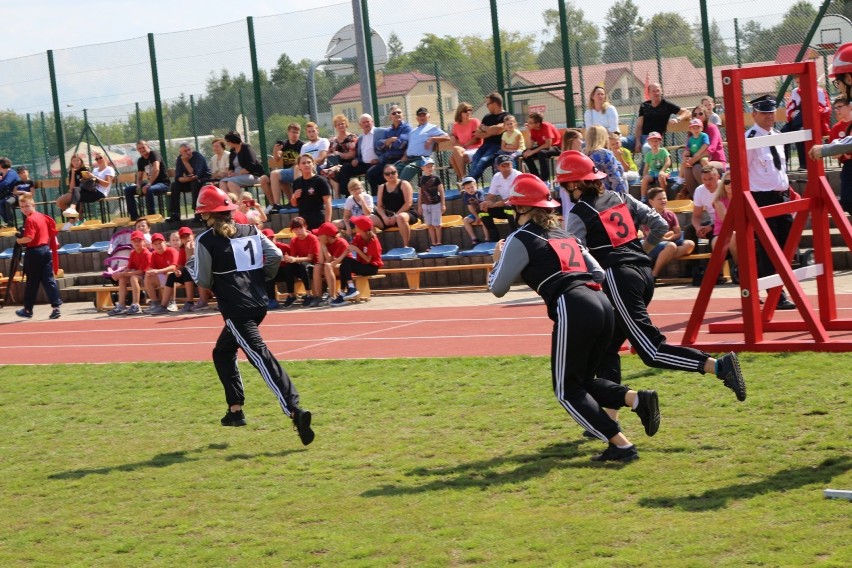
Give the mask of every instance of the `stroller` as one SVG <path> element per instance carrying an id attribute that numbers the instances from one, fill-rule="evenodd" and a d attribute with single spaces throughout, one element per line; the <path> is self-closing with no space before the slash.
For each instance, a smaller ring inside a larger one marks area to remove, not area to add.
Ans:
<path id="1" fill-rule="evenodd" d="M 131 235 L 133 231 L 131 228 L 120 228 L 115 231 L 110 239 L 109 247 L 107 249 L 107 257 L 104 261 L 105 270 L 102 273 L 102 277 L 105 279 L 104 286 L 114 285 L 115 283 L 112 278 L 113 274 L 126 266 L 133 248 L 131 244 Z M 113 292 L 111 295 L 113 303 L 118 303 L 118 292 Z M 124 301 L 130 301 L 130 291 Z"/>

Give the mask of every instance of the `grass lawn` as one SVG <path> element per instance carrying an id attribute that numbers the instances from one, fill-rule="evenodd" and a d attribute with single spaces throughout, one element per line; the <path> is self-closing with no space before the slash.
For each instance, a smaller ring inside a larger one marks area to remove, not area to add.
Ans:
<path id="1" fill-rule="evenodd" d="M 824 488 L 852 489 L 852 453 L 849 441 L 852 354 L 741 355 L 750 397 L 742 404 L 717 380 L 703 376 L 646 369 L 635 356 L 624 358 L 625 382 L 636 388 L 657 388 L 664 418 L 658 435 L 647 439 L 635 414 L 621 413 L 624 431 L 639 447 L 641 460 L 625 466 L 589 462 L 604 443 L 583 438 L 580 429 L 557 404 L 550 389 L 549 359 L 522 357 L 285 363 L 313 416 L 317 440 L 306 450 L 256 371 L 245 365 L 248 427 L 223 429 L 218 422 L 226 407 L 212 364 L 153 364 L 0 368 L 0 396 L 6 405 L 0 430 L 2 457 L 0 563 L 4 566 L 426 566 L 487 565 L 635 567 L 851 566 L 852 502 L 822 498 Z"/>

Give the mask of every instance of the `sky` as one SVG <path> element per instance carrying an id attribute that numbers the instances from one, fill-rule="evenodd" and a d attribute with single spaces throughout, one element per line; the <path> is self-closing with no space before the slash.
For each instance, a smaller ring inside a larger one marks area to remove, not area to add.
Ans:
<path id="1" fill-rule="evenodd" d="M 250 73 L 245 16 L 254 16 L 260 68 L 271 69 L 282 52 L 294 59 L 321 59 L 334 32 L 352 21 L 351 1 L 343 0 L 312 0 L 308 11 L 292 0 L 283 1 L 257 0 L 240 4 L 231 0 L 178 1 L 146 0 L 144 11 L 134 5 L 96 0 L 27 0 L 0 0 L 5 22 L 14 28 L 0 50 L 0 108 L 26 113 L 52 109 L 45 51 L 54 50 L 61 102 L 67 109 L 104 108 L 153 99 L 146 34 L 153 31 L 158 56 L 161 88 L 164 99 L 182 94 L 201 94 L 211 71 L 226 68 L 232 73 Z M 440 35 L 475 35 L 491 37 L 489 0 L 431 0 L 429 14 L 419 14 L 423 1 L 399 0 L 369 0 L 371 24 L 385 39 L 395 31 L 407 49 L 413 48 L 426 31 Z M 774 25 L 796 0 L 708 0 L 709 17 L 719 22 L 723 37 L 733 37 L 733 18 L 748 19 L 760 17 L 764 27 Z M 555 0 L 497 0 L 501 28 L 537 34 L 544 40 L 541 12 L 558 6 Z M 602 27 L 607 12 L 616 0 L 581 0 L 573 4 L 583 10 L 586 18 Z M 677 0 L 677 11 L 690 23 L 700 18 L 699 0 Z M 634 0 L 645 19 L 661 9 L 660 1 Z M 119 116 L 127 109 L 114 110 Z"/>

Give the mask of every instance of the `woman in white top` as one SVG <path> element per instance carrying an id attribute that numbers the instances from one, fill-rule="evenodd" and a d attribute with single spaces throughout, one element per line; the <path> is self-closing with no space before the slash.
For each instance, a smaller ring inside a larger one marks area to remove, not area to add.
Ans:
<path id="1" fill-rule="evenodd" d="M 611 104 L 603 87 L 597 84 L 590 93 L 588 104 L 589 107 L 584 114 L 584 125 L 586 129 L 598 125 L 603 126 L 609 132 L 619 131 L 619 118 L 617 109 Z"/>
<path id="2" fill-rule="evenodd" d="M 83 183 L 79 186 L 71 187 L 67 193 L 59 197 L 56 202 L 60 209 L 64 209 L 63 215 L 68 218 L 79 218 L 79 213 L 76 206 L 80 203 L 92 203 L 107 197 L 110 191 L 115 174 L 115 170 L 107 164 L 104 154 L 95 152 L 94 157 L 96 167 L 90 172 L 84 167 L 82 173 Z M 81 167 L 84 165 L 80 156 L 75 155 Z M 72 159 L 72 166 L 77 161 Z"/>
<path id="3" fill-rule="evenodd" d="M 228 174 L 229 159 L 224 140 L 220 138 L 215 138 L 212 143 L 212 146 L 214 154 L 210 162 L 210 166 L 212 173 L 211 181 L 218 181 Z"/>

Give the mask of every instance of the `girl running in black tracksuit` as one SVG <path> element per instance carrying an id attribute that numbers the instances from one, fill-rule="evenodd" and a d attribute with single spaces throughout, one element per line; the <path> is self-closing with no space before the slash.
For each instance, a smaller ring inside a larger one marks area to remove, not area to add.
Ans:
<path id="1" fill-rule="evenodd" d="M 567 229 L 584 243 L 605 271 L 604 290 L 615 310 L 616 326 L 597 376 L 621 383 L 620 348 L 627 338 L 645 364 L 652 367 L 714 374 L 743 401 L 746 397 L 746 387 L 736 354 L 732 352 L 717 360 L 705 353 L 692 348 L 667 344 L 665 336 L 651 322 L 647 309 L 655 291 L 649 252 L 668 230 L 668 225 L 653 209 L 635 200 L 632 196 L 605 190 L 600 180 L 606 175 L 598 171 L 588 157 L 576 150 L 561 153 L 557 163 L 557 180 L 571 197 L 573 204 L 568 218 Z M 652 232 L 645 237 L 644 250 L 635 230 L 638 225 L 647 225 Z"/>
<path id="2" fill-rule="evenodd" d="M 242 407 L 245 401 L 243 385 L 237 362 L 237 349 L 241 348 L 276 396 L 285 414 L 291 418 L 303 444 L 308 445 L 314 440 L 314 434 L 311 428 L 311 412 L 299 408 L 299 394 L 289 377 L 268 349 L 258 329 L 267 312 L 266 280 L 272 279 L 278 269 L 282 255 L 279 249 L 251 225 L 235 224 L 231 218 L 231 212 L 238 207 L 231 202 L 226 193 L 212 184 L 200 189 L 196 211 L 211 228 L 200 235 L 196 240 L 194 250 L 188 249 L 187 270 L 199 286 L 212 289 L 215 293 L 225 324 L 213 351 L 213 360 L 218 376 L 224 387 L 229 409 L 221 421 L 222 426 L 245 426 L 246 422 Z"/>
<path id="3" fill-rule="evenodd" d="M 595 372 L 613 331 L 612 308 L 595 281 L 604 278 L 601 268 L 573 236 L 563 231 L 552 209 L 560 204 L 550 200 L 549 190 L 539 178 L 530 174 L 520 174 L 515 181 L 507 203 L 513 207 L 520 228 L 498 243 L 494 255 L 495 265 L 489 277 L 489 288 L 497 297 L 502 297 L 519 275 L 546 302 L 549 317 L 554 321 L 552 340 L 552 381 L 556 398 L 575 421 L 596 437 L 609 442 L 609 447 L 593 460 L 628 462 L 638 458 L 637 450 L 621 432 L 619 426 L 602 408 L 632 407 L 640 417 L 648 435 L 656 434 L 660 419 L 657 394 L 653 391 L 632 391 L 625 386 L 595 377 Z"/>

